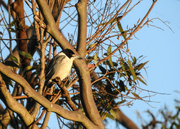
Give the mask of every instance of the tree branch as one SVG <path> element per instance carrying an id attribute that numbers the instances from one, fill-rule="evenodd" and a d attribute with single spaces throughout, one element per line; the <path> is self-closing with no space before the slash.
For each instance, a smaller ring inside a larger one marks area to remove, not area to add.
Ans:
<path id="1" fill-rule="evenodd" d="M 71 109 L 75 111 L 78 110 L 78 109 L 71 99 L 70 94 L 69 96 L 69 91 L 67 89 L 63 84 L 59 78 L 59 81 L 56 77 L 57 85 L 61 88 L 63 97 L 65 97 L 67 102 L 71 108 Z"/>
<path id="2" fill-rule="evenodd" d="M 115 111 L 116 117 L 116 121 L 117 121 L 123 125 L 125 127 L 131 129 L 138 129 L 137 125 L 132 121 L 119 109 L 113 109 L 114 113 Z"/>
<path id="3" fill-rule="evenodd" d="M 42 129 L 46 129 L 50 118 L 51 112 L 46 112 L 45 118 L 41 127 Z"/>
<path id="4" fill-rule="evenodd" d="M 1 92 L 3 95 L 5 99 L 7 106 L 12 110 L 18 114 L 19 114 L 22 119 L 28 127 L 31 126 L 32 122 L 33 124 L 34 119 L 32 117 L 24 107 L 24 106 L 16 101 L 11 95 L 5 86 L 5 83 L 2 79 L 1 74 L 0 76 L 0 88 Z M 37 128 L 37 126 L 34 127 Z"/>
<path id="5" fill-rule="evenodd" d="M 80 1 L 76 4 L 76 8 L 78 12 L 78 34 L 77 45 L 77 49 L 78 53 L 82 56 L 80 57 L 85 57 L 86 51 L 86 44 L 87 28 L 87 0 L 78 0 Z"/>
<path id="6" fill-rule="evenodd" d="M 0 119 L 1 122 L 0 127 L 0 128 L 4 129 L 1 127 L 7 127 L 10 122 L 12 121 L 12 124 L 13 122 L 13 120 L 12 120 L 13 116 L 13 111 L 8 108 L 6 108 L 4 112 L 5 113 L 0 113 L 3 115 L 2 119 Z M 13 127 L 17 126 L 14 124 L 11 126 Z"/>
<path id="7" fill-rule="evenodd" d="M 15 2 L 11 4 L 13 10 L 16 12 L 17 16 L 18 23 L 17 26 L 18 27 L 17 30 L 18 30 L 17 33 L 17 37 L 21 39 L 25 39 L 27 38 L 26 31 L 27 27 L 26 29 L 25 23 L 24 10 L 23 0 L 16 0 Z M 25 40 L 22 40 L 18 41 L 18 49 L 21 51 L 28 52 L 27 47 L 27 41 Z M 21 55 L 20 54 L 21 58 L 21 61 L 23 69 L 28 66 L 30 65 L 30 59 Z"/>
<path id="8" fill-rule="evenodd" d="M 77 68 L 77 70 L 76 70 L 79 76 L 80 88 L 81 98 L 84 110 L 85 110 L 86 114 L 90 119 L 91 121 L 97 125 L 99 129 L 103 129 L 105 128 L 103 124 L 100 116 L 95 103 L 93 98 L 91 86 L 91 80 L 89 70 L 87 66 L 85 61 L 77 60 L 79 61 L 75 60 L 75 65 Z"/>
<path id="9" fill-rule="evenodd" d="M 41 11 L 43 16 L 45 19 L 47 23 L 46 22 L 47 26 L 47 30 L 54 38 L 60 46 L 64 49 L 66 49 L 67 48 L 75 51 L 74 49 L 71 45 L 59 30 L 56 25 L 55 21 L 52 15 L 48 5 L 46 1 L 42 0 L 37 0 L 38 5 Z"/>

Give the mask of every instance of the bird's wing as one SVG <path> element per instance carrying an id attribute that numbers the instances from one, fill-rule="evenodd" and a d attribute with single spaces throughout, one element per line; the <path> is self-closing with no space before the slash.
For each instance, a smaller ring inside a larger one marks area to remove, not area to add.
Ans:
<path id="1" fill-rule="evenodd" d="M 56 55 L 50 62 L 46 71 L 46 82 L 50 81 L 49 80 L 50 78 L 51 80 L 51 78 L 54 74 L 55 72 L 55 68 L 54 70 L 55 65 L 59 65 L 55 63 L 57 63 L 61 62 L 61 59 L 62 61 L 65 57 L 65 55 Z"/>

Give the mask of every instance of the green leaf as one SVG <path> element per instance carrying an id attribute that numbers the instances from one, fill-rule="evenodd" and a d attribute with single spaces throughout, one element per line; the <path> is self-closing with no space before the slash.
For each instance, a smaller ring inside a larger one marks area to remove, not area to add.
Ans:
<path id="1" fill-rule="evenodd" d="M 109 111 L 111 115 L 115 118 L 116 118 L 116 115 L 113 109 L 112 109 Z"/>
<path id="2" fill-rule="evenodd" d="M 109 45 L 107 51 L 107 56 L 111 54 L 111 45 Z"/>
<path id="3" fill-rule="evenodd" d="M 126 100 L 122 100 L 122 101 L 117 102 L 118 105 L 123 103 L 127 101 Z"/>
<path id="4" fill-rule="evenodd" d="M 3 79 L 6 84 L 6 85 L 9 90 L 9 85 L 12 86 L 13 86 L 12 81 L 10 78 L 5 75 L 1 73 L 1 75 Z"/>
<path id="5" fill-rule="evenodd" d="M 176 109 L 179 110 L 180 110 L 180 107 L 179 106 L 175 106 Z"/>
<path id="6" fill-rule="evenodd" d="M 32 58 L 31 54 L 30 54 L 26 52 L 22 51 L 19 50 L 19 52 L 21 55 L 30 59 L 32 59 Z"/>
<path id="7" fill-rule="evenodd" d="M 19 64 L 13 61 L 6 61 L 4 64 L 8 66 L 15 67 L 19 68 Z"/>
<path id="8" fill-rule="evenodd" d="M 120 17 L 121 19 L 122 16 L 118 17 L 115 18 L 110 20 L 110 21 L 103 23 L 97 26 L 99 27 L 99 26 L 111 24 L 118 21 Z"/>
<path id="9" fill-rule="evenodd" d="M 109 45 L 107 51 L 107 56 L 111 54 L 111 45 Z M 108 59 L 111 66 L 112 67 L 114 68 L 113 61 L 112 63 L 112 58 L 110 56 L 109 59 Z"/>
<path id="10" fill-rule="evenodd" d="M 97 45 L 97 43 L 95 43 L 90 45 L 87 47 L 87 51 L 90 47 L 91 48 Z"/>
<path id="11" fill-rule="evenodd" d="M 13 20 L 9 25 L 9 29 L 10 28 L 14 25 L 16 25 L 14 24 L 18 21 L 17 20 Z"/>
<path id="12" fill-rule="evenodd" d="M 136 77 L 137 77 L 133 68 L 130 60 L 128 58 L 128 63 L 130 71 L 133 77 L 133 81 L 135 81 Z"/>
<path id="13" fill-rule="evenodd" d="M 180 127 L 180 119 L 178 117 L 177 120 L 179 124 Z"/>
<path id="14" fill-rule="evenodd" d="M 161 129 L 166 129 L 166 127 L 163 123 Z"/>
<path id="15" fill-rule="evenodd" d="M 123 81 L 121 79 L 119 83 L 120 89 L 118 90 L 125 92 L 125 86 Z"/>
<path id="16" fill-rule="evenodd" d="M 97 66 L 97 53 L 95 51 L 94 60 L 95 66 Z"/>
<path id="17" fill-rule="evenodd" d="M 86 48 L 87 52 L 86 50 L 86 55 L 90 52 L 88 50 L 92 49 L 98 44 L 96 43 L 90 45 Z"/>
<path id="18" fill-rule="evenodd" d="M 122 35 L 125 41 L 127 37 L 126 34 L 127 32 L 123 30 L 122 26 L 120 22 L 120 20 L 117 24 L 118 28 Z"/>
<path id="19" fill-rule="evenodd" d="M 137 94 L 133 92 L 132 91 L 133 96 L 139 99 L 141 99 L 141 97 Z"/>
<path id="20" fill-rule="evenodd" d="M 17 33 L 16 32 L 18 31 L 12 28 L 8 28 L 8 31 L 13 32 Z"/>
<path id="21" fill-rule="evenodd" d="M 120 60 L 120 64 L 122 68 L 124 73 L 125 73 L 126 76 L 128 76 L 127 73 L 125 65 L 124 66 L 125 62 L 122 60 Z"/>
<path id="22" fill-rule="evenodd" d="M 13 62 L 18 63 L 18 60 L 15 56 L 11 55 L 8 57 L 13 60 L 11 61 L 15 61 Z"/>
<path id="23" fill-rule="evenodd" d="M 117 25 L 120 32 L 123 33 L 123 29 L 121 24 L 122 23 L 118 22 Z"/>
<path id="24" fill-rule="evenodd" d="M 137 66 L 137 69 L 140 70 L 150 61 L 146 61 L 145 63 L 142 63 Z"/>
<path id="25" fill-rule="evenodd" d="M 137 61 L 136 57 L 134 57 L 132 58 L 133 62 L 132 65 L 134 66 L 135 65 Z"/>
<path id="26" fill-rule="evenodd" d="M 141 78 L 137 76 L 137 79 L 144 84 L 147 85 L 143 80 L 142 78 L 141 80 Z"/>
<path id="27" fill-rule="evenodd" d="M 180 129 L 180 127 L 176 122 L 175 125 L 176 129 Z"/>
<path id="28" fill-rule="evenodd" d="M 30 70 L 34 67 L 30 66 L 28 66 L 24 69 L 26 69 L 26 71 Z"/>
<path id="29" fill-rule="evenodd" d="M 140 19 L 140 17 L 137 22 L 137 25 L 139 23 Z"/>
<path id="30" fill-rule="evenodd" d="M 114 120 L 114 117 L 110 114 L 102 112 L 101 115 L 102 117 L 103 115 L 102 119 L 105 119 L 107 117 L 111 119 L 112 120 Z"/>
<path id="31" fill-rule="evenodd" d="M 100 71 L 101 69 L 102 74 L 105 74 L 106 73 L 106 69 L 100 65 L 99 66 Z"/>

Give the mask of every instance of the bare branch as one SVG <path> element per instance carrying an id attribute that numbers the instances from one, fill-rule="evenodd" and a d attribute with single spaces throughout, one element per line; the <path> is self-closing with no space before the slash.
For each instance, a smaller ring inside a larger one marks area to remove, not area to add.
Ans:
<path id="1" fill-rule="evenodd" d="M 79 1 L 76 5 L 76 6 L 78 13 L 78 33 L 77 46 L 77 50 L 82 57 L 85 57 L 86 51 L 86 43 L 87 27 L 87 12 L 86 14 L 87 10 L 87 1 L 85 0 L 79 0 Z"/>

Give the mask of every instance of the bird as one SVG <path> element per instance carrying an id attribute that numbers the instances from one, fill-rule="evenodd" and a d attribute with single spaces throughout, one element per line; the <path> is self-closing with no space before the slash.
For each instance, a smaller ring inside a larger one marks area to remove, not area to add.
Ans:
<path id="1" fill-rule="evenodd" d="M 70 73 L 71 69 L 73 65 L 73 61 L 76 59 L 83 59 L 79 56 L 75 55 L 75 54 L 72 50 L 68 49 L 66 49 L 62 51 L 55 56 L 50 62 L 47 68 L 45 75 L 45 86 L 50 87 L 53 85 L 53 79 L 57 79 L 55 78 L 59 77 L 61 81 L 67 77 Z"/>

